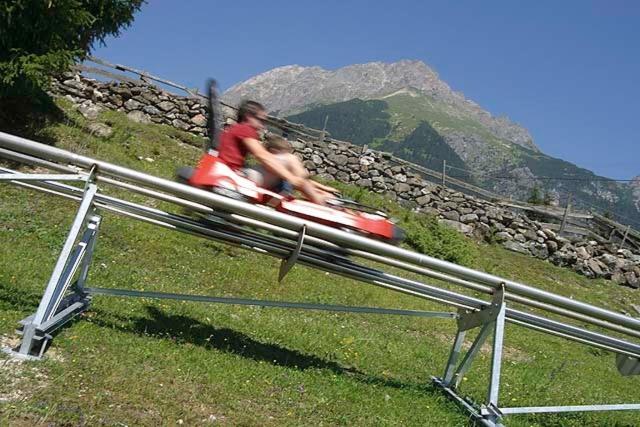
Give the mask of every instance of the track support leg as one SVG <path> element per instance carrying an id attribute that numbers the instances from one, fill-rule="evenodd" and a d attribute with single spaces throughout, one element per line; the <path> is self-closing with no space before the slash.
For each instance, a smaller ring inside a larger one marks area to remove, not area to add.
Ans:
<path id="1" fill-rule="evenodd" d="M 498 403 L 506 307 L 504 301 L 504 287 L 500 287 L 495 293 L 491 304 L 482 310 L 473 313 L 459 312 L 458 329 L 447 363 L 444 374 L 442 378 L 432 378 L 434 385 L 443 390 L 447 396 L 455 401 L 472 415 L 482 425 L 495 427 L 502 426 L 501 421 L 502 415 L 498 408 Z M 486 401 L 482 407 L 477 408 L 466 399 L 458 394 L 457 390 L 463 378 L 471 367 L 473 361 L 491 333 L 493 336 L 493 340 L 490 377 Z M 458 366 L 458 360 L 461 355 L 467 330 L 481 328 L 474 341 Z"/>
<path id="2" fill-rule="evenodd" d="M 89 269 L 98 234 L 101 218 L 95 214 L 93 202 L 97 189 L 96 184 L 90 181 L 87 185 L 79 208 L 38 307 L 35 313 L 21 321 L 22 328 L 19 332 L 22 336 L 21 345 L 16 349 L 2 349 L 13 356 L 20 358 L 41 358 L 51 337 L 51 333 L 80 313 L 88 308 L 90 299 L 83 289 L 86 282 Z M 71 287 L 72 281 L 79 269 L 76 286 Z"/>

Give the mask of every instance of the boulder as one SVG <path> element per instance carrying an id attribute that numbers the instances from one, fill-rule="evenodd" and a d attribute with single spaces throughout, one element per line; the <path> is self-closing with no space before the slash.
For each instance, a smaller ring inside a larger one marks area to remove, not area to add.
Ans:
<path id="1" fill-rule="evenodd" d="M 478 215 L 471 213 L 472 214 L 467 214 L 463 215 L 460 217 L 460 221 L 466 224 L 478 221 L 479 219 Z"/>
<path id="2" fill-rule="evenodd" d="M 626 284 L 634 288 L 640 288 L 640 277 L 636 276 L 637 275 L 633 272 L 628 272 L 624 274 L 624 276 L 626 280 Z"/>
<path id="3" fill-rule="evenodd" d="M 623 273 L 618 271 L 615 271 L 611 276 L 611 281 L 615 283 L 616 284 L 623 284 L 625 283 L 627 279 Z"/>
<path id="4" fill-rule="evenodd" d="M 394 191 L 396 191 L 398 193 L 404 193 L 410 191 L 411 189 L 410 185 L 407 184 L 402 182 L 399 182 L 394 185 Z"/>
<path id="5" fill-rule="evenodd" d="M 87 125 L 87 129 L 93 134 L 99 137 L 106 138 L 110 137 L 113 133 L 112 128 L 107 125 L 102 123 L 92 122 Z"/>
<path id="6" fill-rule="evenodd" d="M 372 186 L 372 181 L 369 179 L 358 179 L 355 184 L 360 187 L 365 188 L 371 188 Z"/>
<path id="7" fill-rule="evenodd" d="M 438 222 L 446 226 L 464 234 L 469 234 L 473 232 L 473 227 L 470 226 L 466 224 L 456 221 L 446 219 L 442 219 Z"/>
<path id="8" fill-rule="evenodd" d="M 489 242 L 491 240 L 492 232 L 491 228 L 486 224 L 482 223 L 476 223 L 473 232 L 473 236 L 477 239 Z"/>
<path id="9" fill-rule="evenodd" d="M 548 249 L 551 254 L 555 253 L 558 249 L 558 243 L 552 240 L 549 240 L 545 242 Z"/>
<path id="10" fill-rule="evenodd" d="M 456 211 L 445 211 L 447 212 L 443 212 L 442 215 L 445 219 L 458 222 L 460 220 L 460 216 L 458 212 Z"/>
<path id="11" fill-rule="evenodd" d="M 347 172 L 339 171 L 336 175 L 337 180 L 341 181 L 342 182 L 348 182 L 349 180 L 349 174 L 345 173 Z"/>
<path id="12" fill-rule="evenodd" d="M 578 257 L 582 259 L 586 259 L 590 258 L 590 254 L 587 251 L 584 246 L 579 246 L 581 247 L 576 248 L 576 253 Z"/>
<path id="13" fill-rule="evenodd" d="M 576 261 L 570 255 L 570 253 L 558 251 L 549 256 L 549 261 L 558 266 L 564 267 L 570 265 Z"/>
<path id="14" fill-rule="evenodd" d="M 207 118 L 202 114 L 197 114 L 190 119 L 191 123 L 192 123 L 197 126 L 202 127 L 206 127 L 207 123 Z"/>
<path id="15" fill-rule="evenodd" d="M 147 124 L 151 122 L 148 115 L 143 112 L 138 110 L 130 111 L 127 115 L 128 118 L 133 121 L 139 123 Z"/>
<path id="16" fill-rule="evenodd" d="M 511 240 L 510 241 L 506 241 L 501 245 L 507 249 L 511 251 L 516 252 L 527 255 L 531 254 L 529 252 L 529 251 L 525 245 L 521 243 Z"/>
<path id="17" fill-rule="evenodd" d="M 423 195 L 418 197 L 414 200 L 420 205 L 423 206 L 428 204 L 431 200 L 430 196 L 426 195 Z"/>
<path id="18" fill-rule="evenodd" d="M 190 127 L 190 125 L 183 121 L 179 119 L 173 119 L 172 122 L 173 127 L 183 130 L 187 131 Z"/>
<path id="19" fill-rule="evenodd" d="M 574 266 L 574 270 L 580 274 L 585 276 L 589 278 L 593 278 L 596 277 L 595 273 L 592 271 L 584 260 L 580 260 L 582 261 L 576 263 Z"/>
<path id="20" fill-rule="evenodd" d="M 507 241 L 513 240 L 513 238 L 509 233 L 502 231 L 498 232 L 494 235 L 495 240 L 499 243 Z"/>
<path id="21" fill-rule="evenodd" d="M 604 277 L 608 272 L 608 268 L 603 264 L 595 258 L 591 258 L 585 261 L 585 262 L 587 266 L 591 269 L 596 277 Z"/>
<path id="22" fill-rule="evenodd" d="M 333 155 L 329 157 L 329 160 L 335 164 L 339 166 L 345 166 L 348 162 L 348 158 L 346 155 L 340 154 L 338 155 Z"/>
<path id="23" fill-rule="evenodd" d="M 407 176 L 403 174 L 395 174 L 393 178 L 397 181 L 401 183 L 406 183 L 407 181 Z"/>
<path id="24" fill-rule="evenodd" d="M 547 228 L 543 228 L 542 230 L 547 237 L 551 239 L 556 239 L 557 235 L 554 231 Z"/>
<path id="25" fill-rule="evenodd" d="M 302 150 L 307 147 L 306 146 L 303 142 L 296 140 L 292 140 L 294 141 L 289 141 L 294 149 L 295 150 Z"/>
<path id="26" fill-rule="evenodd" d="M 420 208 L 420 212 L 424 213 L 425 214 L 435 216 L 439 215 L 439 211 L 436 209 L 431 207 L 425 206 Z"/>
<path id="27" fill-rule="evenodd" d="M 608 267 L 612 269 L 618 269 L 621 263 L 619 258 L 611 254 L 606 253 L 597 258 L 597 259 Z"/>
<path id="28" fill-rule="evenodd" d="M 161 113 L 159 109 L 154 106 L 150 105 L 149 105 L 142 107 L 142 111 L 150 115 L 155 116 L 160 115 Z"/>
<path id="29" fill-rule="evenodd" d="M 127 99 L 131 98 L 133 95 L 131 91 L 127 86 L 121 85 L 110 86 L 110 91 L 117 94 L 122 97 L 122 98 Z"/>
<path id="30" fill-rule="evenodd" d="M 157 104 L 157 107 L 161 110 L 165 112 L 168 112 L 174 109 L 175 107 L 174 103 L 165 100 Z"/>
<path id="31" fill-rule="evenodd" d="M 129 99 L 125 102 L 124 103 L 124 107 L 127 111 L 138 110 L 142 108 L 143 104 L 133 99 Z"/>
<path id="32" fill-rule="evenodd" d="M 549 256 L 549 252 L 546 244 L 536 242 L 534 243 L 529 244 L 529 250 L 534 257 L 542 259 L 547 259 Z"/>
<path id="33" fill-rule="evenodd" d="M 95 120 L 98 116 L 102 109 L 102 108 L 90 102 L 82 103 L 78 108 L 78 110 L 81 115 L 87 119 L 91 120 Z"/>

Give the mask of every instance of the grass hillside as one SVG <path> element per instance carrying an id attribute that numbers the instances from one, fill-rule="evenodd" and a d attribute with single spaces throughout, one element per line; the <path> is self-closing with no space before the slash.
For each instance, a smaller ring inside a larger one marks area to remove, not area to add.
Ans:
<path id="1" fill-rule="evenodd" d="M 383 316 L 257 308 L 164 301 L 95 297 L 90 311 L 58 333 L 43 363 L 14 363 L 0 353 L 0 425 L 248 425 L 253 426 L 310 425 L 417 425 L 468 426 L 468 417 L 430 385 L 430 375 L 441 375 L 456 328 L 453 321 Z M 296 265 L 282 284 L 276 284 L 278 260 L 105 213 L 89 281 L 92 286 L 185 293 L 447 311 L 445 307 Z M 508 324 L 506 331 L 501 401 L 507 406 L 558 404 L 617 403 L 635 400 L 640 380 L 618 376 L 612 355 Z M 17 322 L 35 310 L 78 205 L 74 203 L 0 183 L 0 335 L 4 344 L 14 343 Z M 344 188 L 351 195 L 368 203 L 385 203 L 409 230 L 409 244 L 426 252 L 613 309 L 631 312 L 630 304 L 639 302 L 638 292 L 600 280 L 590 280 L 563 269 L 489 245 L 478 244 L 438 225 L 432 218 L 414 215 L 357 188 Z M 112 137 L 98 138 L 87 131 L 87 123 L 65 104 L 66 120 L 48 124 L 37 137 L 55 142 L 58 147 L 139 169 L 159 176 L 171 177 L 176 166 L 194 162 L 198 158 L 200 141 L 168 127 L 131 123 L 121 113 L 105 112 L 98 119 L 114 128 Z M 521 416 L 506 419 L 509 426 L 631 426 L 640 424 L 640 414 L 621 413 Z M 489 354 L 487 345 L 462 384 L 462 390 L 477 400 L 484 399 Z M 171 207 L 134 197 L 139 201 L 165 208 Z"/>

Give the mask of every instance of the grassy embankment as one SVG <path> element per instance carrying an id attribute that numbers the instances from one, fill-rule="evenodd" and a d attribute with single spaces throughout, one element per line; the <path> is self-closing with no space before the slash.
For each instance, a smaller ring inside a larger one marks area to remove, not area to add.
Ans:
<path id="1" fill-rule="evenodd" d="M 468 417 L 429 385 L 429 375 L 440 375 L 455 331 L 454 321 L 256 308 L 159 301 L 96 297 L 90 311 L 58 334 L 45 362 L 17 364 L 0 359 L 0 425 L 160 425 L 219 423 L 241 425 L 468 425 Z M 89 280 L 95 286 L 330 303 L 440 310 L 444 307 L 298 266 L 294 268 L 283 284 L 276 284 L 278 260 L 161 229 L 106 213 Z M 634 401 L 640 383 L 637 378 L 622 378 L 616 372 L 613 355 L 509 325 L 507 329 L 501 400 L 505 406 Z M 19 320 L 34 311 L 77 206 L 73 203 L 4 184 L 0 188 L 0 333 L 7 342 Z M 478 244 L 439 227 L 434 221 L 391 207 L 411 233 L 411 243 L 428 252 L 616 310 L 628 310 L 639 293 L 601 280 L 590 280 L 563 269 L 489 245 Z M 48 125 L 42 132 L 60 147 L 170 178 L 176 165 L 193 163 L 199 154 L 194 138 L 166 127 L 131 123 L 120 113 L 106 112 L 99 119 L 113 126 L 114 134 L 105 139 L 89 135 L 84 120 L 68 109 L 69 120 Z M 507 424 L 521 426 L 639 425 L 640 417 L 631 413 L 591 414 L 510 417 Z M 462 384 L 464 391 L 480 401 L 484 398 L 489 354 L 487 346 Z M 379 198 L 347 188 L 352 195 L 380 204 Z"/>

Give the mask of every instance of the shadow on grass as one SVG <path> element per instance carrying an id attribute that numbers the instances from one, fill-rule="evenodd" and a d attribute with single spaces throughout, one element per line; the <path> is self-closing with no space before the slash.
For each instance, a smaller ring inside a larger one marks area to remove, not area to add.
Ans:
<path id="1" fill-rule="evenodd" d="M 426 380 L 424 384 L 406 382 L 394 379 L 370 375 L 353 367 L 345 366 L 335 362 L 287 348 L 281 345 L 261 342 L 241 332 L 225 327 L 214 327 L 187 316 L 168 314 L 156 307 L 147 305 L 146 309 L 149 317 L 125 318 L 109 312 L 103 312 L 92 318 L 92 322 L 102 327 L 145 336 L 171 337 L 178 343 L 182 342 L 239 355 L 246 358 L 296 370 L 325 369 L 339 375 L 344 375 L 364 384 L 412 390 L 435 395 L 442 394 Z"/>
<path id="2" fill-rule="evenodd" d="M 49 145 L 54 145 L 55 140 L 42 130 L 52 123 L 60 122 L 65 119 L 65 113 L 45 94 L 39 94 L 25 95 L 6 95 L 0 99 L 4 107 L 0 111 L 0 131 L 9 133 L 26 138 L 32 138 Z"/>

